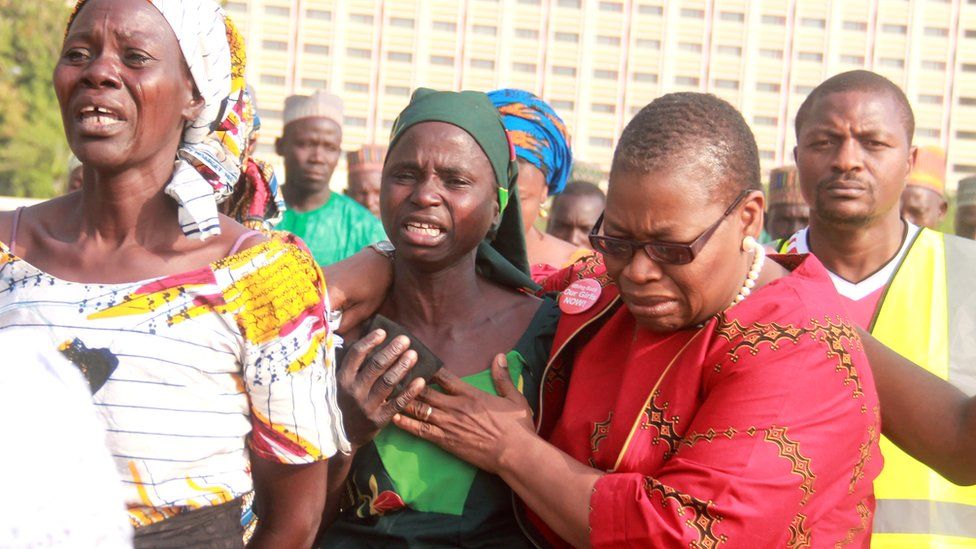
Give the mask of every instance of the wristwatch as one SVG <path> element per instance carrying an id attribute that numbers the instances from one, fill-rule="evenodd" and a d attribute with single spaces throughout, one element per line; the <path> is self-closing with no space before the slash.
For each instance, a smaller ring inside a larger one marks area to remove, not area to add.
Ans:
<path id="1" fill-rule="evenodd" d="M 388 259 L 393 260 L 395 252 L 395 247 L 390 241 L 386 240 L 382 240 L 369 245 L 369 247 L 381 255 Z"/>

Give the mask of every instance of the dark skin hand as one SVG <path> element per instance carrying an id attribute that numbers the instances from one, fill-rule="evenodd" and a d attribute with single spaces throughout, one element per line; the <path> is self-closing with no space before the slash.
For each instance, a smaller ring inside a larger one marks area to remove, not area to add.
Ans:
<path id="1" fill-rule="evenodd" d="M 226 256 L 237 239 L 248 230 L 227 217 L 220 217 L 221 234 L 203 241 L 187 239 L 179 227 L 176 203 L 163 192 L 173 172 L 176 155 L 185 124 L 196 119 L 205 104 L 198 96 L 174 33 L 158 10 L 144 0 L 90 0 L 77 16 L 66 37 L 53 78 L 68 144 L 84 166 L 82 190 L 27 208 L 21 216 L 16 238 L 16 254 L 36 267 L 61 279 L 77 282 L 110 284 L 137 281 L 200 269 Z M 251 466 L 258 499 L 267 502 L 254 538 L 259 546 L 306 546 L 315 530 L 324 496 L 326 463 L 303 466 L 279 465 L 256 458 Z M 0 212 L 0 239 L 10 239 L 14 212 Z M 266 241 L 266 236 L 256 236 L 244 242 L 245 248 Z"/>

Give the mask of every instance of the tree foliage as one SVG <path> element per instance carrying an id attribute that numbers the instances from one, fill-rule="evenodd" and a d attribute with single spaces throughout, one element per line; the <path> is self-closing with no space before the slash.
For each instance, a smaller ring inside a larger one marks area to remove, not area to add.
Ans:
<path id="1" fill-rule="evenodd" d="M 59 107 L 52 87 L 52 72 L 59 56 L 63 33 L 69 10 L 65 0 L 0 0 L 0 195 L 39 197 L 52 197 L 65 179 L 69 154 L 64 136 Z"/>

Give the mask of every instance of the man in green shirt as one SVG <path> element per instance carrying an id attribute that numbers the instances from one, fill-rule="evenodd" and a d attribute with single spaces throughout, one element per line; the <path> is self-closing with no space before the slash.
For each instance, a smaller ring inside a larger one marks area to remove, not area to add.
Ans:
<path id="1" fill-rule="evenodd" d="M 330 191 L 329 183 L 341 154 L 342 127 L 342 100 L 322 89 L 309 96 L 290 96 L 285 101 L 283 134 L 275 142 L 276 152 L 285 159 L 285 182 L 282 192 L 288 208 L 276 229 L 291 232 L 304 240 L 318 263 L 323 266 L 342 260 L 374 242 L 386 239 L 381 222 L 366 209 L 347 196 Z"/>

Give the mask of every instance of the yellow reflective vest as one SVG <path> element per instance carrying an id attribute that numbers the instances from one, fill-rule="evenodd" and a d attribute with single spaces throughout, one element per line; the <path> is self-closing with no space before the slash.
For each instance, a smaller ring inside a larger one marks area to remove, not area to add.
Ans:
<path id="1" fill-rule="evenodd" d="M 970 396 L 976 394 L 976 242 L 922 228 L 916 236 L 883 295 L 869 330 L 881 342 L 941 378 L 949 381 Z M 883 472 L 875 481 L 876 508 L 872 548 L 976 548 L 976 487 L 962 487 L 955 485 L 900 450 L 888 438 L 882 438 L 881 447 L 885 462 Z"/>

